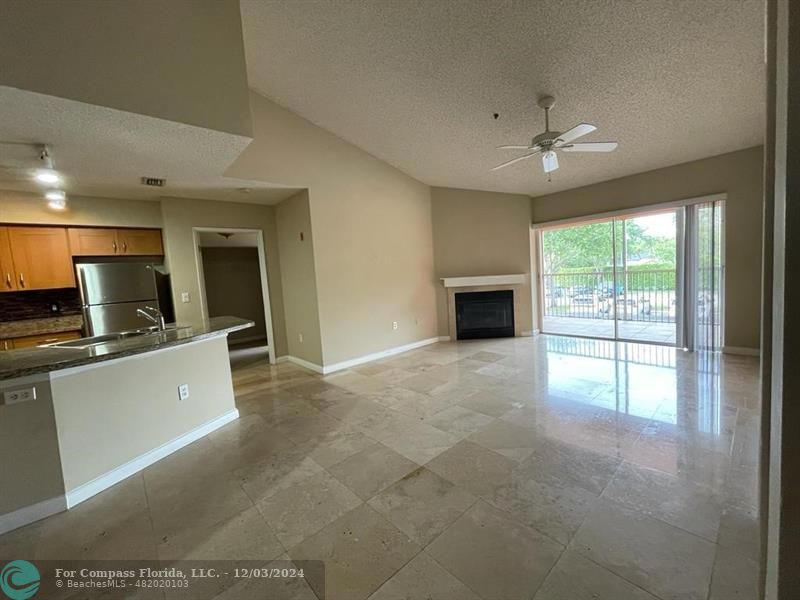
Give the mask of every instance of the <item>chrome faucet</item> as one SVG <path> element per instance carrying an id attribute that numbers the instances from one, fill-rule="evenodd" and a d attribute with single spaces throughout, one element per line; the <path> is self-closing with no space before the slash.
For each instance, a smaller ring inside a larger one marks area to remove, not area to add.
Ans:
<path id="1" fill-rule="evenodd" d="M 162 313 L 159 309 L 149 306 L 145 306 L 145 308 L 136 310 L 137 315 L 147 319 L 156 325 L 159 331 L 164 331 L 166 328 L 165 319 Z"/>

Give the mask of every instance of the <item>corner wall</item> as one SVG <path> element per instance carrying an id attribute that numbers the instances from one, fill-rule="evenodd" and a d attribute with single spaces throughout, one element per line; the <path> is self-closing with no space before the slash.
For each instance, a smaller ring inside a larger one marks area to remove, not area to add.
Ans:
<path id="1" fill-rule="evenodd" d="M 430 188 L 364 151 L 253 92 L 251 100 L 254 128 L 254 140 L 225 174 L 231 177 L 277 182 L 283 185 L 308 189 L 317 285 L 322 352 L 325 365 L 331 365 L 437 336 Z M 398 322 L 398 330 L 392 328 L 392 322 Z"/>
<path id="2" fill-rule="evenodd" d="M 288 352 L 292 356 L 322 366 L 323 359 L 320 329 L 314 249 L 308 193 L 305 189 L 277 205 L 276 213 L 279 253 L 281 258 L 281 272 Z"/>
<path id="3" fill-rule="evenodd" d="M 759 146 L 730 153 L 621 178 L 532 199 L 533 223 L 539 223 L 649 205 L 722 193 L 727 193 L 725 240 L 726 284 L 725 293 L 725 347 L 758 349 L 760 344 L 761 274 L 763 171 L 763 147 Z"/>
<path id="4" fill-rule="evenodd" d="M 524 273 L 529 281 L 521 287 L 520 310 L 515 319 L 523 332 L 532 331 L 531 274 L 531 199 L 524 195 L 435 187 L 431 191 L 435 273 L 436 279 L 438 336 L 448 336 L 448 318 L 447 293 L 438 278 L 444 277 L 517 274 Z"/>

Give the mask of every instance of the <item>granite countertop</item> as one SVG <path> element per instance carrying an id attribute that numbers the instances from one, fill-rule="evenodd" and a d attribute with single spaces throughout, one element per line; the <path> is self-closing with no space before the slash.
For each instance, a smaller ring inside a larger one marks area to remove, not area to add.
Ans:
<path id="1" fill-rule="evenodd" d="M 0 340 L 35 335 L 41 335 L 79 330 L 83 329 L 83 318 L 81 314 L 76 314 L 72 315 L 61 315 L 53 317 L 20 320 L 0 322 Z"/>
<path id="2" fill-rule="evenodd" d="M 55 346 L 13 350 L 0 352 L 0 380 L 38 374 L 106 361 L 175 346 L 206 338 L 216 337 L 254 326 L 253 321 L 229 316 L 211 318 L 200 323 L 185 326 L 181 325 L 174 329 L 111 341 L 84 348 Z"/>

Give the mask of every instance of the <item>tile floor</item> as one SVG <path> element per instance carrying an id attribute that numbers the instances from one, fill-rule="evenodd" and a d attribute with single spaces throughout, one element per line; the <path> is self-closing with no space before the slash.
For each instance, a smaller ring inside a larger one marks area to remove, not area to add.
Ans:
<path id="1" fill-rule="evenodd" d="M 757 400 L 758 368 L 755 359 L 680 352 L 672 348 L 560 337 L 540 337 L 439 344 L 323 377 L 286 363 L 270 368 L 259 348 L 237 352 L 232 361 L 240 419 L 71 510 L 0 537 L 0 556 L 47 558 L 133 558 L 170 560 L 196 558 L 325 560 L 327 600 L 755 600 L 757 548 L 756 489 L 759 416 Z M 275 597 L 313 600 L 321 582 L 311 578 Z M 255 587 L 241 586 L 207 598 L 263 598 Z M 153 597 L 172 598 L 170 592 L 157 591 Z"/>

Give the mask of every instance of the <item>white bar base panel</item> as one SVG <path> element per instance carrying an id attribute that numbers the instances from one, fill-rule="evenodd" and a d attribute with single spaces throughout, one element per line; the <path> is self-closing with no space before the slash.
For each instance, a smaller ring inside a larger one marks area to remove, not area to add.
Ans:
<path id="1" fill-rule="evenodd" d="M 107 489 L 171 454 L 238 418 L 239 414 L 238 409 L 233 409 L 214 419 L 201 425 L 178 437 L 78 487 L 66 492 L 64 496 L 55 497 L 38 503 L 0 516 L 0 535 L 71 508 Z"/>
<path id="2" fill-rule="evenodd" d="M 233 409 L 214 419 L 203 424 L 172 440 L 100 476 L 93 480 L 66 492 L 66 502 L 67 508 L 71 508 L 123 480 L 139 472 L 158 461 L 227 424 L 239 418 L 239 409 Z"/>

